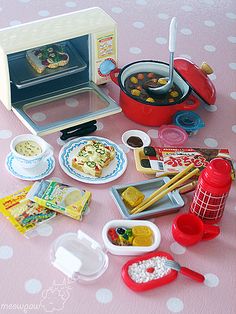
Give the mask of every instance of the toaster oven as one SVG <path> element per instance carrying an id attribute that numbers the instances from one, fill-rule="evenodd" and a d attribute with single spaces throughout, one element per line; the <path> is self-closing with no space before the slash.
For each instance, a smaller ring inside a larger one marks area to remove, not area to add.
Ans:
<path id="1" fill-rule="evenodd" d="M 72 129 L 77 125 L 82 125 L 100 118 L 120 112 L 121 110 L 117 103 L 104 93 L 99 86 L 110 81 L 110 73 L 117 65 L 117 24 L 111 17 L 100 8 L 92 8 L 18 25 L 0 30 L 0 100 L 8 110 L 12 110 L 23 123 L 33 134 L 44 135 L 66 129 Z M 48 53 L 57 49 L 56 53 L 61 57 L 62 53 L 69 63 L 50 68 L 47 66 L 54 61 Z M 30 54 L 46 66 L 43 70 L 40 74 L 29 57 Z"/>

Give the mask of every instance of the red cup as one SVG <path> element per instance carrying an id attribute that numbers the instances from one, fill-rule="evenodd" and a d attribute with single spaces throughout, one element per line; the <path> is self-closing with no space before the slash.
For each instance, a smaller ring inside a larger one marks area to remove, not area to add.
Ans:
<path id="1" fill-rule="evenodd" d="M 177 216 L 174 220 L 172 226 L 172 233 L 174 238 L 176 242 L 183 246 L 190 246 L 195 244 L 203 240 L 210 240 L 218 236 L 220 232 L 220 228 L 217 226 L 206 224 L 205 225 L 200 218 L 195 215 L 190 213 L 185 213 L 187 214 L 182 214 Z"/>

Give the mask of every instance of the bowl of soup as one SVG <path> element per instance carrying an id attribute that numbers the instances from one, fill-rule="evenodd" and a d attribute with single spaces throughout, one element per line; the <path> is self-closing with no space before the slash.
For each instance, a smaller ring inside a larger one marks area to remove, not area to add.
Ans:
<path id="1" fill-rule="evenodd" d="M 169 73 L 169 64 L 164 62 L 149 60 L 142 61 L 137 61 L 129 64 L 120 69 L 113 70 L 110 74 L 112 81 L 120 87 L 120 105 L 125 115 L 130 119 L 140 124 L 148 126 L 160 126 L 164 124 L 170 124 L 175 113 L 182 110 L 196 110 L 200 104 L 199 98 L 194 95 L 191 87 L 176 69 L 174 69 L 174 83 L 172 88 L 166 94 L 160 95 L 156 95 L 148 90 L 147 86 L 147 82 L 153 81 L 154 83 L 163 84 L 167 83 L 163 81 L 162 77 L 168 77 Z"/>

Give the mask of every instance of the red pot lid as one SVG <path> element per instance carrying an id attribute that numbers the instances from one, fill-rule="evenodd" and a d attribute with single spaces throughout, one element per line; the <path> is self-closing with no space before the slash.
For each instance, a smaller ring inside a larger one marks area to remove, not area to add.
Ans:
<path id="1" fill-rule="evenodd" d="M 203 101 L 209 105 L 213 105 L 215 103 L 216 97 L 216 91 L 214 86 L 212 82 L 208 77 L 207 75 L 208 75 L 214 72 L 213 71 L 209 65 L 204 62 L 201 67 L 201 68 L 189 60 L 184 58 L 175 58 L 174 63 L 174 67 L 191 87 L 194 91 Z"/>

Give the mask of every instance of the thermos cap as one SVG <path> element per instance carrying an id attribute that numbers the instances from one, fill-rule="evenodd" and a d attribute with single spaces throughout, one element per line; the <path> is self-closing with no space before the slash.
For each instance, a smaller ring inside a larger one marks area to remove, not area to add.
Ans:
<path id="1" fill-rule="evenodd" d="M 216 158 L 210 161 L 210 162 L 203 172 L 203 176 L 204 180 L 206 180 L 208 184 L 211 184 L 216 187 L 221 187 L 231 185 L 232 178 L 231 177 L 231 167 L 230 163 L 226 160 L 222 158 Z"/>

